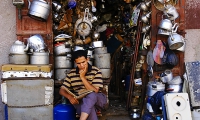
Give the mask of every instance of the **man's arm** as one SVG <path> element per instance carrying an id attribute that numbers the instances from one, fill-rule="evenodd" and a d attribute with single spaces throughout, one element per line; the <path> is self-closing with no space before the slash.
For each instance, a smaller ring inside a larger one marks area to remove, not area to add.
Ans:
<path id="1" fill-rule="evenodd" d="M 68 99 L 69 99 L 70 103 L 73 104 L 79 104 L 79 101 L 71 95 L 63 88 L 62 89 L 62 85 L 59 91 L 59 94 L 63 96 Z"/>

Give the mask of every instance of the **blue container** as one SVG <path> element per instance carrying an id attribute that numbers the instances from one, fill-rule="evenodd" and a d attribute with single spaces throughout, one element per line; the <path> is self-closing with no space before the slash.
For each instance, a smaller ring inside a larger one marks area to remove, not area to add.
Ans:
<path id="1" fill-rule="evenodd" d="M 54 115 L 54 120 L 76 120 L 76 111 L 73 105 L 69 104 L 57 104 L 59 105 L 55 106 L 53 111 Z"/>
<path id="2" fill-rule="evenodd" d="M 63 102 L 61 103 L 63 104 L 59 104 L 55 106 L 53 110 L 54 116 L 54 120 L 76 120 L 76 111 L 73 105 L 69 103 L 67 105 L 66 98 L 62 97 Z"/>
<path id="3" fill-rule="evenodd" d="M 8 120 L 8 108 L 6 104 L 4 107 L 4 112 L 5 120 Z"/>

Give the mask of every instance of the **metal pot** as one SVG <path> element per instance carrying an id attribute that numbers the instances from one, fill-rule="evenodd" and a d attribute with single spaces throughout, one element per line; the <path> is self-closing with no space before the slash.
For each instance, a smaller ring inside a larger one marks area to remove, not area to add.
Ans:
<path id="1" fill-rule="evenodd" d="M 148 11 L 151 3 L 151 1 L 147 1 L 149 2 L 142 2 L 140 6 L 140 8 L 144 11 Z"/>
<path id="2" fill-rule="evenodd" d="M 27 54 L 9 54 L 9 64 L 29 64 L 29 55 Z"/>
<path id="3" fill-rule="evenodd" d="M 169 93 L 178 93 L 182 91 L 182 84 L 169 84 L 171 85 L 167 84 L 166 87 L 166 92 Z"/>
<path id="4" fill-rule="evenodd" d="M 161 83 L 163 82 L 153 81 L 149 81 L 147 85 L 147 92 L 146 92 L 148 96 L 152 96 L 158 91 L 164 91 L 165 89 L 165 84 Z"/>
<path id="5" fill-rule="evenodd" d="M 66 56 L 56 56 L 55 59 L 55 68 L 72 68 L 72 63 L 70 58 Z"/>
<path id="6" fill-rule="evenodd" d="M 74 46 L 73 51 L 83 50 L 85 49 L 81 46 Z"/>
<path id="7" fill-rule="evenodd" d="M 96 41 L 92 42 L 92 45 L 94 48 L 103 47 L 103 41 Z"/>
<path id="8" fill-rule="evenodd" d="M 49 64 L 49 52 L 33 52 L 31 56 L 30 54 L 30 64 Z"/>
<path id="9" fill-rule="evenodd" d="M 94 51 L 95 54 L 102 54 L 107 53 L 107 47 L 97 47 L 99 48 L 95 48 Z"/>
<path id="10" fill-rule="evenodd" d="M 71 52 L 71 48 L 69 47 L 66 48 L 65 45 L 65 43 L 57 43 L 59 44 L 55 44 L 54 51 L 55 55 L 65 55 L 70 52 Z"/>
<path id="11" fill-rule="evenodd" d="M 184 44 L 183 39 L 182 41 L 182 36 L 176 33 L 172 33 L 168 38 L 168 43 L 169 47 L 171 50 L 175 50 L 183 46 Z"/>
<path id="12" fill-rule="evenodd" d="M 27 51 L 29 47 L 28 44 L 25 46 L 24 43 L 18 40 L 17 39 L 11 47 L 10 50 L 10 54 L 26 54 Z"/>
<path id="13" fill-rule="evenodd" d="M 64 80 L 66 78 L 66 74 L 69 72 L 70 72 L 71 69 L 55 69 L 55 80 Z"/>
<path id="14" fill-rule="evenodd" d="M 110 60 L 111 58 L 110 53 L 107 53 L 103 54 L 94 54 L 94 58 L 95 60 L 94 65 L 99 68 L 110 68 L 111 67 L 110 64 Z"/>
<path id="15" fill-rule="evenodd" d="M 179 84 L 183 83 L 183 82 L 180 76 L 176 76 L 171 80 L 166 83 L 169 84 Z"/>
<path id="16" fill-rule="evenodd" d="M 110 78 L 111 72 L 110 74 L 110 69 L 101 69 L 103 68 L 100 69 L 102 73 L 102 78 Z"/>
<path id="17" fill-rule="evenodd" d="M 172 74 L 171 70 L 167 69 L 162 73 L 161 72 L 160 78 L 163 83 L 167 83 L 167 82 L 172 80 L 173 78 L 173 72 Z"/>
<path id="18" fill-rule="evenodd" d="M 29 2 L 28 9 L 29 9 L 28 14 L 29 16 L 37 20 L 44 21 L 46 21 L 49 15 L 50 11 L 50 6 L 47 1 L 41 0 L 33 0 L 31 4 L 30 0 L 27 1 Z"/>

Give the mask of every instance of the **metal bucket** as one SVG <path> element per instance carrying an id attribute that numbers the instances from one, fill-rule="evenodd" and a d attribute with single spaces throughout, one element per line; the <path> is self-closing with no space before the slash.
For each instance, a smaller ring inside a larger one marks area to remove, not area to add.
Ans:
<path id="1" fill-rule="evenodd" d="M 66 56 L 56 56 L 55 59 L 55 68 L 72 68 L 72 64 L 71 59 Z"/>
<path id="2" fill-rule="evenodd" d="M 105 53 L 107 54 L 94 54 L 94 60 L 95 58 L 94 64 L 96 67 L 101 68 L 110 68 L 110 60 L 111 58 L 110 53 Z"/>
<path id="3" fill-rule="evenodd" d="M 9 54 L 9 63 L 12 64 L 29 64 L 29 55 L 25 54 Z"/>
<path id="4" fill-rule="evenodd" d="M 95 48 L 94 51 L 95 54 L 102 54 L 107 53 L 107 47 L 98 47 L 100 48 Z"/>
<path id="5" fill-rule="evenodd" d="M 64 80 L 66 78 L 66 74 L 72 69 L 55 69 L 55 80 Z"/>

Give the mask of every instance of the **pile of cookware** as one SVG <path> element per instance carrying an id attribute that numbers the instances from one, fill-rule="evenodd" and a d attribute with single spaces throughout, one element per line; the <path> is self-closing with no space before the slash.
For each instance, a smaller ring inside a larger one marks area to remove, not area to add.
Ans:
<path id="1" fill-rule="evenodd" d="M 55 76 L 55 80 L 61 80 L 65 79 L 66 75 L 66 73 L 70 71 L 72 68 L 71 53 L 72 47 L 71 49 L 71 44 L 68 42 L 71 40 L 66 40 L 72 37 L 66 34 L 60 34 L 54 38 L 57 43 L 54 44 L 54 58 L 55 62 L 54 60 Z"/>
<path id="2" fill-rule="evenodd" d="M 160 21 L 158 33 L 159 35 L 163 35 L 168 37 L 168 45 L 171 50 L 176 50 L 184 52 L 185 46 L 185 38 L 179 34 L 177 32 L 178 26 L 179 28 L 178 23 L 175 23 L 175 21 L 179 16 L 179 15 L 176 9 L 173 5 L 169 4 L 168 4 L 164 6 L 162 20 Z"/>

